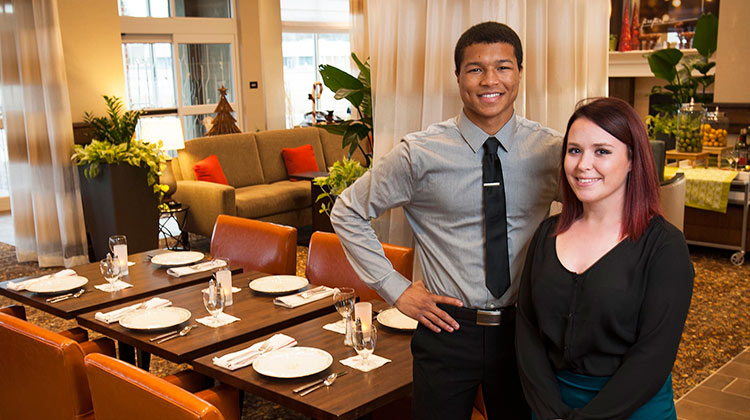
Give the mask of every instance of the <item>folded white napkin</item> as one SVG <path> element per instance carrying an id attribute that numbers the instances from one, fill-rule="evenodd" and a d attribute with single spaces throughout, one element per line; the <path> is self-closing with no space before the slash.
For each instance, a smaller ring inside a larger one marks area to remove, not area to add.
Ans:
<path id="1" fill-rule="evenodd" d="M 213 328 L 217 328 L 221 326 L 227 325 L 240 320 L 240 318 L 222 312 L 215 318 L 210 315 L 206 317 L 196 319 L 196 321 L 202 324 Z"/>
<path id="2" fill-rule="evenodd" d="M 254 360 L 261 355 L 267 352 L 283 348 L 296 346 L 297 342 L 294 338 L 279 333 L 274 335 L 265 341 L 258 342 L 247 348 L 242 350 L 227 354 L 223 356 L 213 358 L 213 363 L 218 366 L 231 370 L 235 370 L 252 364 Z"/>
<path id="3" fill-rule="evenodd" d="M 203 272 L 212 270 L 226 266 L 226 261 L 215 259 L 217 260 L 213 260 L 188 266 L 168 268 L 167 272 L 168 274 L 175 277 L 180 277 Z"/>
<path id="4" fill-rule="evenodd" d="M 112 292 L 117 291 L 128 288 L 133 286 L 132 284 L 125 282 L 121 280 L 117 280 L 113 285 L 108 283 L 96 285 L 94 287 L 101 291 L 108 292 Z"/>
<path id="5" fill-rule="evenodd" d="M 273 300 L 273 303 L 280 306 L 291 309 L 309 303 L 331 296 L 334 290 L 335 289 L 324 286 L 320 286 L 320 290 L 309 290 L 286 296 L 278 297 Z"/>
<path id="6" fill-rule="evenodd" d="M 342 319 L 336 322 L 327 324 L 323 326 L 324 329 L 337 333 L 342 334 L 346 334 L 346 319 Z"/>
<path id="7" fill-rule="evenodd" d="M 241 291 L 243 289 L 236 287 L 233 286 L 232 289 L 232 293 L 237 293 Z M 202 289 L 201 292 L 204 292 L 210 289 L 206 288 L 204 289 Z"/>
<path id="8" fill-rule="evenodd" d="M 95 319 L 108 324 L 116 322 L 129 313 L 138 309 L 151 309 L 170 306 L 172 303 L 168 300 L 156 297 L 144 302 L 137 303 L 129 306 L 105 313 L 99 312 L 95 313 Z"/>
<path id="9" fill-rule="evenodd" d="M 350 357 L 346 359 L 340 360 L 340 363 L 353 368 L 364 372 L 368 372 L 377 368 L 392 361 L 388 359 L 372 354 L 368 356 L 367 365 L 364 365 L 361 356 L 358 355 Z"/>
<path id="10" fill-rule="evenodd" d="M 22 281 L 10 282 L 7 283 L 7 288 L 16 291 L 21 291 L 34 284 L 34 283 L 52 278 L 58 278 L 71 276 L 75 276 L 76 272 L 71 269 L 65 269 L 56 273 Z"/>
<path id="11" fill-rule="evenodd" d="M 128 261 L 127 266 L 129 267 L 135 265 L 136 263 L 132 261 Z"/>

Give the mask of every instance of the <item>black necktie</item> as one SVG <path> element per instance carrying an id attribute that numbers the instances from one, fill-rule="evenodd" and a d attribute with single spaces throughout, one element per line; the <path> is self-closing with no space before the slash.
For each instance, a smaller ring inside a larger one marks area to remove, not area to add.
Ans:
<path id="1" fill-rule="evenodd" d="M 486 265 L 486 286 L 495 298 L 501 297 L 510 285 L 507 232 L 505 193 L 502 170 L 502 166 L 497 154 L 497 150 L 499 143 L 495 137 L 489 137 L 484 145 L 483 172 L 483 189 L 486 241 L 485 245 Z"/>

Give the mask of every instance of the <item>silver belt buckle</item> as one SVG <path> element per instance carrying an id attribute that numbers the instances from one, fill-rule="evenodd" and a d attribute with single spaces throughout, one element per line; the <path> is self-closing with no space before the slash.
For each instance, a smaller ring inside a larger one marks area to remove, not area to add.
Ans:
<path id="1" fill-rule="evenodd" d="M 478 309 L 477 311 L 476 324 L 482 326 L 497 326 L 501 325 L 502 314 L 502 310 L 482 310 Z"/>

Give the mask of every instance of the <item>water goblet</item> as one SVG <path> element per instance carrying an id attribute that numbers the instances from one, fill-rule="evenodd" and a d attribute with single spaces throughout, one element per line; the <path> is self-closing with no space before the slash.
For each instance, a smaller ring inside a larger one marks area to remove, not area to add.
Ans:
<path id="1" fill-rule="evenodd" d="M 223 312 L 225 302 L 225 298 L 220 284 L 216 283 L 212 280 L 210 280 L 208 289 L 202 290 L 204 306 L 212 317 L 212 323 L 215 324 L 218 322 L 218 315 Z"/>
<path id="2" fill-rule="evenodd" d="M 114 235 L 109 237 L 109 248 L 115 259 L 118 263 L 120 267 L 120 274 L 124 276 L 128 274 L 128 261 L 127 240 L 125 235 Z"/>
<path id="3" fill-rule="evenodd" d="M 359 322 L 355 324 L 353 335 L 354 348 L 357 353 L 362 359 L 362 366 L 368 366 L 372 363 L 368 359 L 369 355 L 373 353 L 376 345 L 377 337 L 377 328 L 373 325 L 364 325 Z"/>
<path id="4" fill-rule="evenodd" d="M 107 282 L 109 283 L 111 292 L 115 292 L 115 285 L 120 275 L 120 266 L 118 262 L 114 259 L 112 255 L 108 253 L 106 257 L 100 261 L 100 271 L 104 277 Z"/>
<path id="5" fill-rule="evenodd" d="M 352 337 L 351 318 L 354 311 L 354 306 L 356 299 L 354 288 L 344 287 L 334 289 L 333 298 L 334 306 L 340 315 L 344 318 L 345 326 L 345 335 L 344 346 L 352 346 Z"/>

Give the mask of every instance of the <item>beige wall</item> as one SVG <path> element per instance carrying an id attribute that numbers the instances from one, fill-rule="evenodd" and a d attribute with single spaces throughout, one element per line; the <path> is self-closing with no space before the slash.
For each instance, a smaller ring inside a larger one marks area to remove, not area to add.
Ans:
<path id="1" fill-rule="evenodd" d="M 83 122 L 83 114 L 88 111 L 98 115 L 103 114 L 106 108 L 102 95 L 112 95 L 125 98 L 124 70 L 122 60 L 120 27 L 116 0 L 60 0 L 58 5 L 61 32 L 69 91 L 72 118 L 74 122 Z"/>
<path id="2" fill-rule="evenodd" d="M 261 61 L 264 86 L 264 95 L 266 115 L 266 129 L 285 129 L 285 95 L 283 77 L 283 58 L 281 46 L 282 38 L 280 11 L 280 5 L 278 1 L 270 0 L 259 0 L 259 26 L 262 49 L 259 57 Z"/>
<path id="3" fill-rule="evenodd" d="M 236 11 L 238 22 L 238 31 L 239 53 L 241 81 L 240 82 L 241 90 L 237 90 L 243 95 L 244 111 L 244 126 L 246 132 L 253 132 L 266 129 L 266 112 L 264 100 L 265 85 L 263 78 L 261 60 L 261 44 L 259 14 L 259 0 L 237 0 L 236 5 Z M 258 82 L 258 89 L 250 89 L 249 85 L 252 80 Z"/>
<path id="4" fill-rule="evenodd" d="M 721 0 L 719 15 L 719 26 L 717 51 L 715 57 L 717 63 L 716 70 L 715 95 L 714 100 L 718 102 L 739 103 L 750 103 L 750 86 L 747 75 L 750 68 L 750 36 L 748 30 L 748 22 L 750 22 L 750 3 L 746 0 Z"/>

